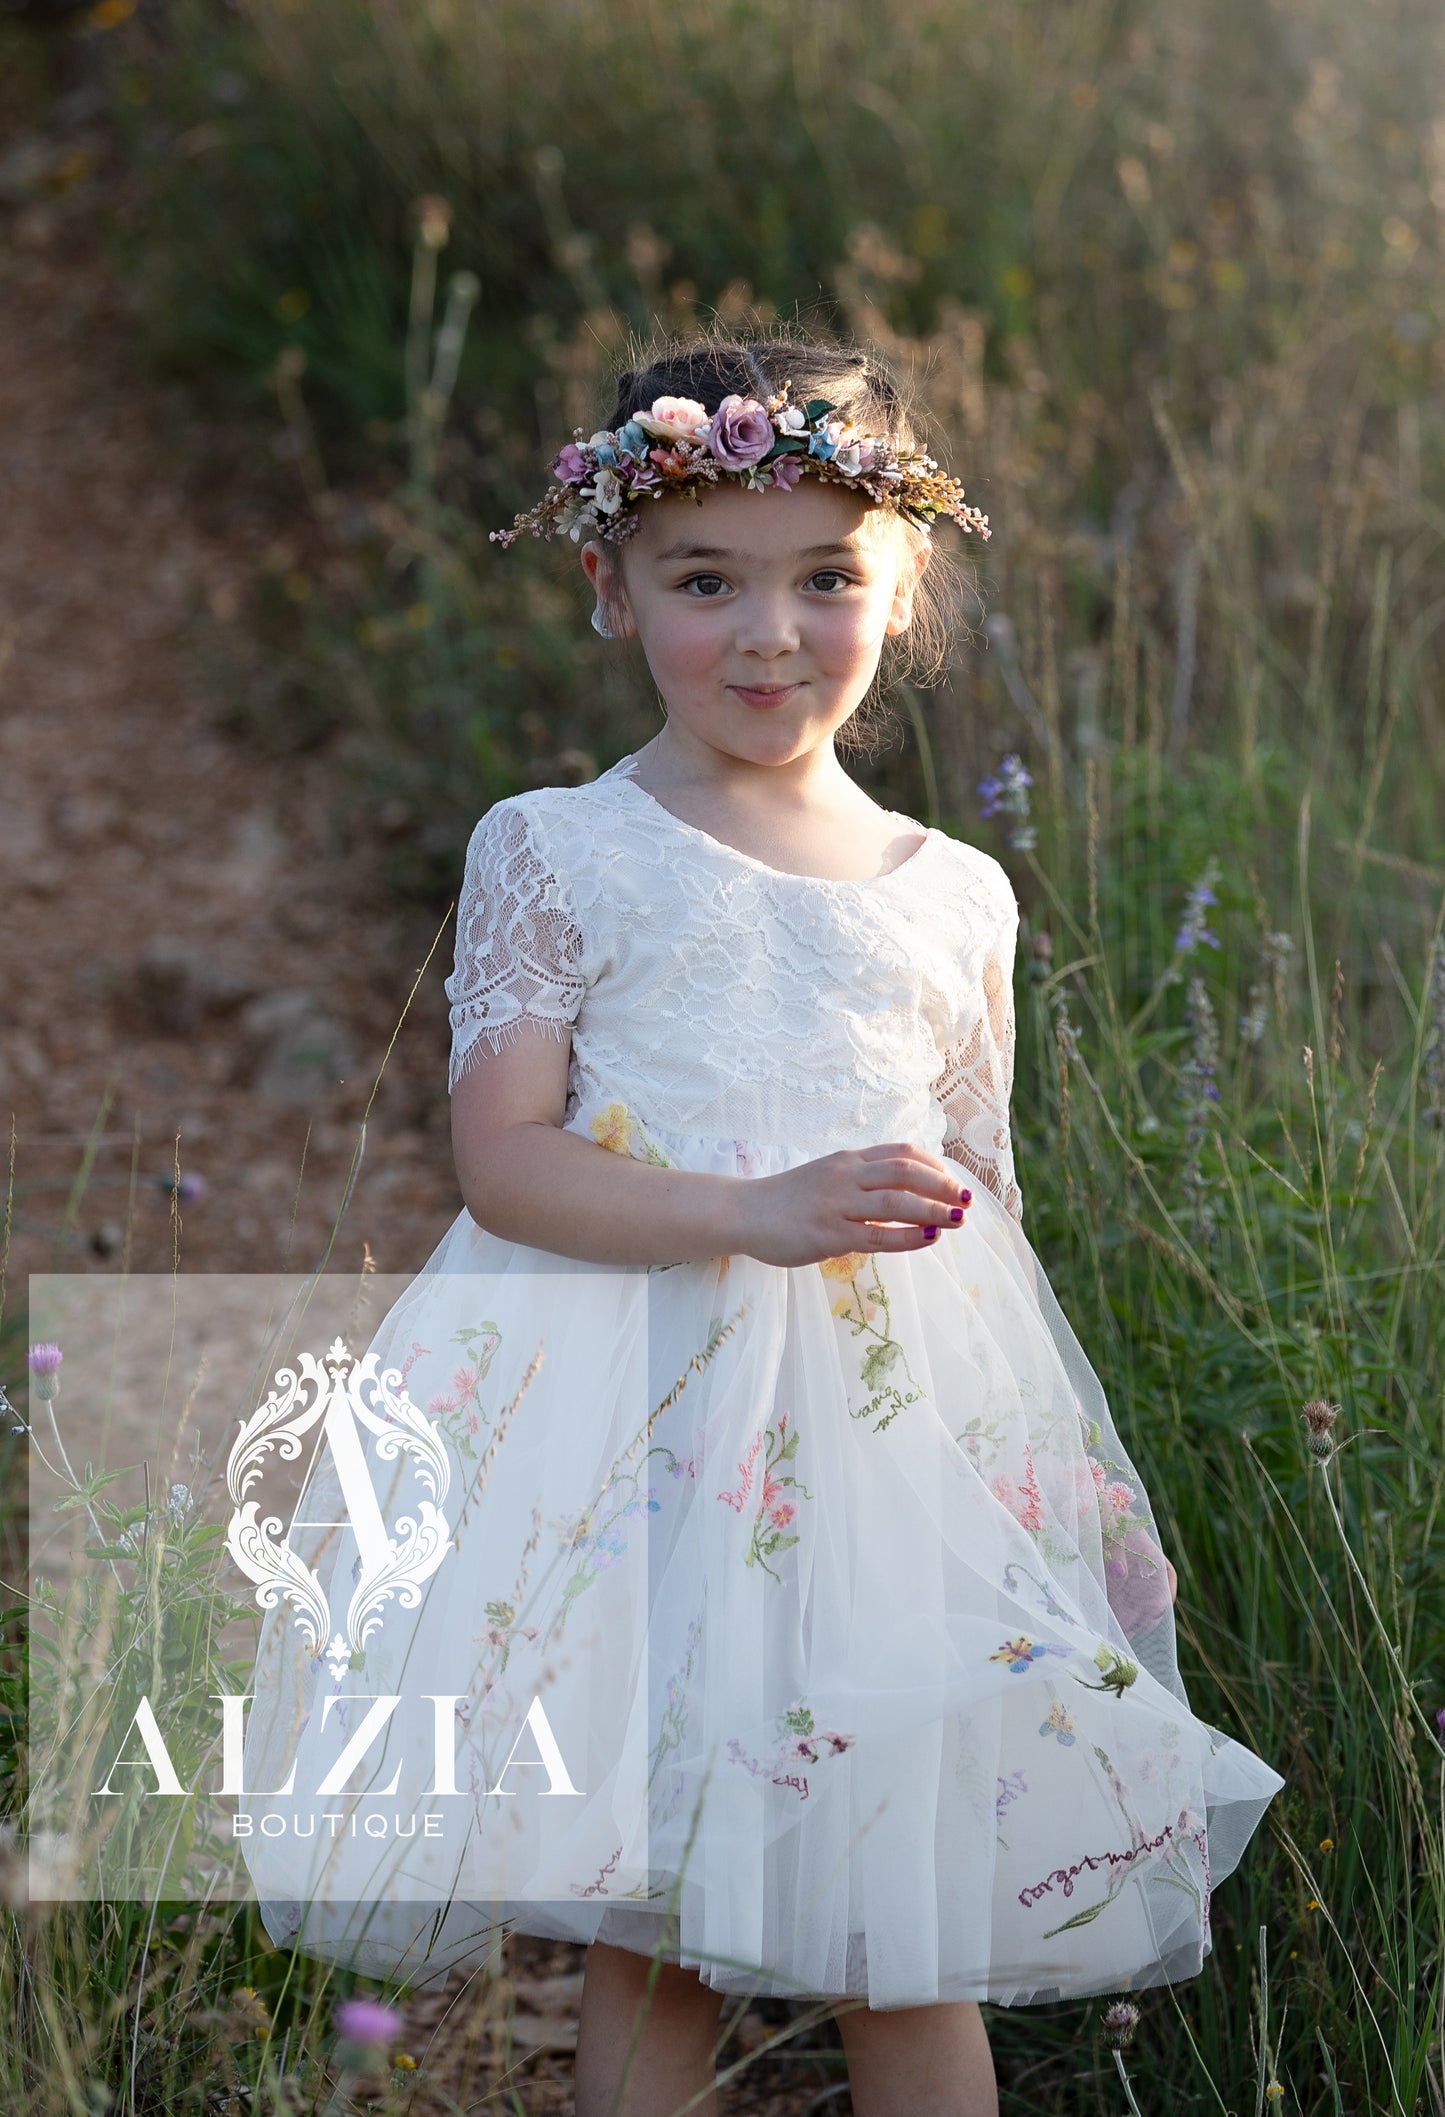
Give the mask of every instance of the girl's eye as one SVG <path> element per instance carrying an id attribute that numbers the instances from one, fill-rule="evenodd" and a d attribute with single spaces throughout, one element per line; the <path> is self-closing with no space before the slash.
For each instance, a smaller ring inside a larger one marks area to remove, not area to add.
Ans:
<path id="1" fill-rule="evenodd" d="M 825 589 L 825 594 L 839 594 L 849 583 L 850 577 L 838 569 L 823 569 L 811 577 L 811 584 L 816 585 L 821 582 L 835 584 Z"/>
<path id="2" fill-rule="evenodd" d="M 701 599 L 716 599 L 716 593 L 727 586 L 720 575 L 713 574 L 701 574 L 687 578 L 682 584 L 685 590 L 695 590 Z"/>

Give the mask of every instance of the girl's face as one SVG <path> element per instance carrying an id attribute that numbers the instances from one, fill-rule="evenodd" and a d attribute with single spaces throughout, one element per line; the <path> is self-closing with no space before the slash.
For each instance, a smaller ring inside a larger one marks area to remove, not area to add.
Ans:
<path id="1" fill-rule="evenodd" d="M 754 762 L 783 763 L 827 742 L 861 702 L 876 671 L 885 636 L 907 628 L 914 586 L 928 557 L 926 549 L 915 554 L 890 510 L 870 506 L 839 487 L 805 476 L 792 491 L 722 485 L 695 502 L 681 495 L 639 502 L 640 527 L 621 547 L 590 541 L 580 556 L 614 636 L 637 635 L 671 720 L 723 753 Z"/>

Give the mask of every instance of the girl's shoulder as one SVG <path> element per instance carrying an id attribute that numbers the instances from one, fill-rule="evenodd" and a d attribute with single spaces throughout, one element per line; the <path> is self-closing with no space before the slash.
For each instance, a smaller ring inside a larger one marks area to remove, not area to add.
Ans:
<path id="1" fill-rule="evenodd" d="M 473 838 L 528 840 L 559 855 L 569 852 L 577 856 L 588 850 L 602 817 L 613 805 L 608 773 L 598 779 L 574 785 L 541 785 L 501 797 L 490 805 L 474 828 Z"/>
<path id="2" fill-rule="evenodd" d="M 957 883 L 967 902 L 1010 921 L 1018 920 L 1020 909 L 1011 880 L 1003 866 L 995 857 L 964 839 L 940 831 L 947 847 L 947 859 Z"/>

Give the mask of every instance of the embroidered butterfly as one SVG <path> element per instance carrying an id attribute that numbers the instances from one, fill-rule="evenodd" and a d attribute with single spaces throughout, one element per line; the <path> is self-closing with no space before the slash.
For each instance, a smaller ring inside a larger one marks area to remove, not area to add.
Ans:
<path id="1" fill-rule="evenodd" d="M 1020 1672 L 1028 1668 L 1032 1662 L 1050 1654 L 1068 1657 L 1074 1650 L 1064 1645 L 1034 1642 L 1025 1634 L 1007 1641 L 987 1658 L 991 1661 L 1007 1662 L 1010 1672 Z"/>

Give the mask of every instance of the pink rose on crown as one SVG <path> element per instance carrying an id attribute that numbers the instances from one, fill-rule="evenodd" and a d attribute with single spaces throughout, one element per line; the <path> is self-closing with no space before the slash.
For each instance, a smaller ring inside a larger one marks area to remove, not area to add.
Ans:
<path id="1" fill-rule="evenodd" d="M 701 403 L 684 398 L 665 396 L 655 400 L 649 412 L 638 412 L 633 415 L 636 424 L 652 437 L 664 441 L 699 442 L 706 438 L 710 425 L 709 416 Z"/>
<path id="2" fill-rule="evenodd" d="M 723 399 L 713 417 L 708 437 L 712 455 L 725 469 L 746 470 L 758 464 L 774 445 L 777 435 L 768 411 L 758 401 L 731 394 Z"/>

